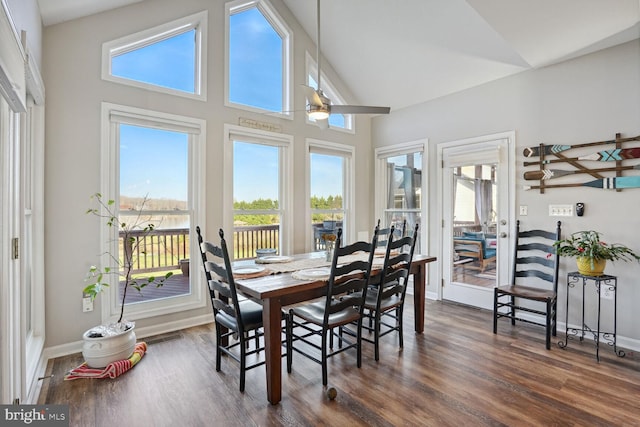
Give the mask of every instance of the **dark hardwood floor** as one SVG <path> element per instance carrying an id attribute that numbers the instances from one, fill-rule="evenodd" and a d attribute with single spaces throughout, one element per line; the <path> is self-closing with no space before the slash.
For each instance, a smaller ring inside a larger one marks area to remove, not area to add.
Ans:
<path id="1" fill-rule="evenodd" d="M 143 339 L 148 343 L 148 352 L 136 367 L 115 380 L 87 380 L 63 381 L 65 372 L 83 362 L 80 354 L 50 360 L 47 370 L 53 377 L 45 381 L 38 404 L 70 404 L 70 426 L 264 426 L 357 425 L 380 426 L 410 425 L 429 426 L 614 426 L 640 425 L 640 353 L 629 350 L 624 358 L 617 357 L 607 345 L 600 348 L 601 361 L 597 364 L 593 341 L 570 341 L 566 350 L 554 345 L 550 351 L 545 350 L 543 329 L 527 325 L 512 327 L 508 321 L 501 321 L 498 335 L 492 334 L 492 316 L 490 312 L 444 302 L 427 301 L 425 334 L 413 333 L 413 304 L 409 299 L 405 316 L 404 350 L 399 352 L 396 335 L 383 338 L 380 362 L 374 362 L 372 345 L 364 343 L 362 369 L 356 369 L 354 354 L 348 352 L 331 359 L 329 366 L 329 386 L 338 389 L 335 401 L 327 400 L 321 381 L 320 366 L 301 357 L 294 357 L 293 373 L 287 375 L 283 358 L 283 400 L 276 406 L 267 403 L 264 367 L 248 371 L 246 392 L 238 392 L 239 367 L 235 362 L 223 359 L 221 373 L 215 372 L 214 333 L 211 325 Z"/>

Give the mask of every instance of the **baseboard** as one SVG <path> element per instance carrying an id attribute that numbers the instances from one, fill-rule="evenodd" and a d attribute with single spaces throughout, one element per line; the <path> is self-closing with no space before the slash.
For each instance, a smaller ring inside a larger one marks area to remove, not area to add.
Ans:
<path id="1" fill-rule="evenodd" d="M 154 325 L 142 328 L 136 328 L 135 332 L 138 339 L 188 328 L 214 322 L 211 314 L 208 314 L 172 322 L 164 323 L 158 325 Z M 45 348 L 44 353 L 46 360 L 81 352 L 83 343 L 82 340 L 61 345 Z"/>
<path id="2" fill-rule="evenodd" d="M 622 348 L 626 350 L 640 351 L 640 340 L 635 339 L 622 336 L 618 334 L 616 337 L 616 346 Z M 564 338 L 565 333 L 566 329 L 564 322 L 557 322 L 557 336 Z M 578 325 L 569 324 L 569 329 L 580 329 L 580 326 Z M 602 351 L 603 348 L 602 345 L 605 341 L 604 342 L 601 337 L 601 345 L 600 350 Z M 590 334 L 587 332 L 586 338 L 591 339 Z M 606 348 L 610 346 L 605 345 Z"/>

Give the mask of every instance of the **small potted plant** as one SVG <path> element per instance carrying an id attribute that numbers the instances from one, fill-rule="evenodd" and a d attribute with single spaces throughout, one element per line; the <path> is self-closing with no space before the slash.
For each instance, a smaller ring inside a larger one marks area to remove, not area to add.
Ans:
<path id="1" fill-rule="evenodd" d="M 640 257 L 636 253 L 626 246 L 621 244 L 607 244 L 600 239 L 601 233 L 592 230 L 575 232 L 567 239 L 559 240 L 553 243 L 559 256 L 576 257 L 578 272 L 584 275 L 597 276 L 603 274 L 607 259 L 613 261 L 620 260 L 627 261 L 636 260 L 640 261 Z"/>
<path id="2" fill-rule="evenodd" d="M 321 235 L 322 239 L 325 243 L 326 257 L 326 261 L 331 261 L 333 257 L 333 251 L 335 248 L 335 242 L 337 237 L 335 234 L 331 233 L 326 233 Z"/>
<path id="3" fill-rule="evenodd" d="M 83 334 L 83 355 L 89 367 L 101 368 L 116 360 L 121 360 L 130 357 L 135 348 L 136 340 L 134 329 L 135 323 L 124 320 L 124 310 L 127 291 L 131 288 L 139 292 L 149 285 L 162 286 L 165 280 L 172 276 L 174 272 L 168 272 L 161 277 L 134 277 L 133 272 L 136 254 L 145 254 L 139 247 L 140 243 L 155 229 L 155 225 L 141 215 L 148 198 L 144 198 L 132 223 L 120 222 L 116 212 L 114 200 L 105 201 L 100 193 L 96 193 L 91 198 L 96 200 L 99 206 L 88 209 L 86 213 L 104 219 L 109 227 L 116 227 L 124 242 L 129 244 L 130 250 L 124 250 L 122 255 L 106 252 L 110 265 L 101 267 L 91 266 L 85 280 L 89 283 L 82 292 L 93 300 L 109 286 L 108 277 L 115 277 L 118 282 L 123 282 L 119 317 L 116 323 L 98 326 L 90 329 Z"/>

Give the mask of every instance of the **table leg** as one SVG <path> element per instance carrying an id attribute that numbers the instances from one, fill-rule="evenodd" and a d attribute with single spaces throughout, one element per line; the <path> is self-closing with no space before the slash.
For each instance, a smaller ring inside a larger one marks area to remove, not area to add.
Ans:
<path id="1" fill-rule="evenodd" d="M 269 402 L 274 405 L 280 402 L 281 398 L 281 363 L 282 359 L 281 330 L 282 326 L 281 307 L 280 299 L 275 298 L 263 300 L 263 320 L 266 364 L 265 362 L 266 374 L 267 396 Z"/>
<path id="2" fill-rule="evenodd" d="M 419 264 L 417 267 L 413 275 L 414 287 L 414 305 L 415 331 L 421 334 L 424 330 L 425 294 L 426 284 L 426 264 Z"/>

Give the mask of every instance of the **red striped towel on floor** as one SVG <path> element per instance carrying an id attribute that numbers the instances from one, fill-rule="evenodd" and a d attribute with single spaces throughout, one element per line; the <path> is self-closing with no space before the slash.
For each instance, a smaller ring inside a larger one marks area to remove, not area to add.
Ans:
<path id="1" fill-rule="evenodd" d="M 130 358 L 117 361 L 110 363 L 106 367 L 101 369 L 97 368 L 91 368 L 87 366 L 86 362 L 70 371 L 65 375 L 64 380 L 72 380 L 80 378 L 115 378 L 126 372 L 135 366 L 141 359 L 144 355 L 147 349 L 147 346 L 145 342 L 140 342 L 136 344 L 134 352 Z"/>

